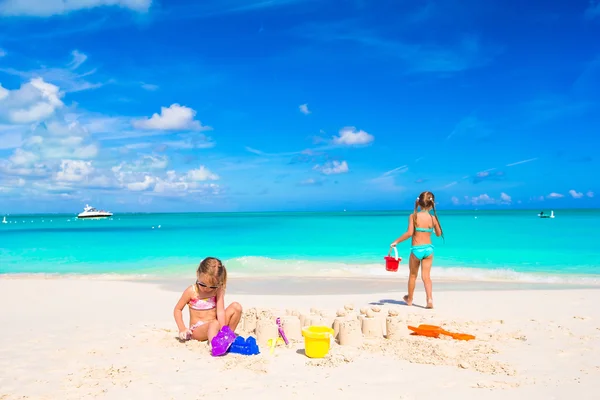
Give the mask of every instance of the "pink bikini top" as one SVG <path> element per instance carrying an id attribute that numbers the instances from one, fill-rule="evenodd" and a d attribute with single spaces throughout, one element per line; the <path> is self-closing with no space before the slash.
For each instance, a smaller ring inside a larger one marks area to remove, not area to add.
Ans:
<path id="1" fill-rule="evenodd" d="M 216 306 L 216 296 L 212 296 L 214 297 L 204 298 L 194 298 L 189 301 L 189 307 L 195 310 L 210 310 L 215 308 Z"/>

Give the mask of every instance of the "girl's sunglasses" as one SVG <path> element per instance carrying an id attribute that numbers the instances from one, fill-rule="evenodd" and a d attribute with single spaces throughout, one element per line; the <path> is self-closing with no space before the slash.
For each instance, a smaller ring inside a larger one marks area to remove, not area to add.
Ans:
<path id="1" fill-rule="evenodd" d="M 199 281 L 196 281 L 196 284 L 204 288 L 211 289 L 217 289 L 221 286 L 209 286 Z"/>

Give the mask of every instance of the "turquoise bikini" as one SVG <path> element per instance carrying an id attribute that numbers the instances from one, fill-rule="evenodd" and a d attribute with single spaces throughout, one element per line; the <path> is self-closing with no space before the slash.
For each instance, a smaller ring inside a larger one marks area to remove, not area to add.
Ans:
<path id="1" fill-rule="evenodd" d="M 421 245 L 416 245 L 411 247 L 411 251 L 414 256 L 420 260 L 422 260 L 432 255 L 434 251 L 434 246 L 431 244 L 423 244 Z M 415 231 L 432 233 L 434 228 L 425 228 L 415 227 Z"/>

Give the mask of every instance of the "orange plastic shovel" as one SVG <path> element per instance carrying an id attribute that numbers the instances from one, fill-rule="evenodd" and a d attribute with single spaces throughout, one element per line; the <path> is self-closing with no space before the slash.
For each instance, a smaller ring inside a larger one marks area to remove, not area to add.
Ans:
<path id="1" fill-rule="evenodd" d="M 469 334 L 459 333 L 450 332 L 445 330 L 439 326 L 431 325 L 426 325 L 422 324 L 417 327 L 411 326 L 407 328 L 414 332 L 413 334 L 424 336 L 437 338 L 441 334 L 449 336 L 456 340 L 466 340 L 466 341 L 475 339 L 475 336 Z"/>

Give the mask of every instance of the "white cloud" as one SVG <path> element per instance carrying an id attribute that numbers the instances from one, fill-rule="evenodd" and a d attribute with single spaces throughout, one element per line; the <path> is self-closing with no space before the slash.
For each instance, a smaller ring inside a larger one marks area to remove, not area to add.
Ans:
<path id="1" fill-rule="evenodd" d="M 458 197 L 454 196 L 451 199 L 452 204 L 455 205 L 459 205 L 460 203 L 460 199 Z"/>
<path id="2" fill-rule="evenodd" d="M 72 57 L 72 61 L 69 63 L 68 67 L 72 69 L 76 69 L 86 61 L 88 57 L 86 54 L 82 53 L 77 50 L 73 50 L 71 53 Z"/>
<path id="3" fill-rule="evenodd" d="M 562 198 L 565 196 L 562 194 L 553 192 L 551 193 L 546 197 L 549 198 Z"/>
<path id="4" fill-rule="evenodd" d="M 487 194 L 482 194 L 480 195 L 475 197 L 471 197 L 469 200 L 471 204 L 476 205 L 480 205 L 493 204 L 497 201 L 496 200 L 492 198 Z"/>
<path id="5" fill-rule="evenodd" d="M 89 176 L 94 172 L 94 168 L 91 161 L 73 160 L 66 159 L 61 161 L 60 169 L 56 175 L 56 180 L 60 182 L 60 181 L 69 182 L 81 182 Z"/>
<path id="6" fill-rule="evenodd" d="M 154 177 L 147 175 L 145 175 L 143 181 L 139 182 L 132 182 L 127 184 L 127 188 L 132 191 L 144 191 L 150 188 L 151 186 L 152 185 L 156 183 L 156 179 Z"/>
<path id="7" fill-rule="evenodd" d="M 465 196 L 465 203 L 476 206 L 481 205 L 508 205 L 512 203 L 512 197 L 505 193 L 503 191 L 498 198 L 491 197 L 487 194 L 482 194 L 478 196 L 473 197 Z M 453 197 L 452 200 L 453 204 L 456 205 L 460 204 L 459 198 Z"/>
<path id="8" fill-rule="evenodd" d="M 507 194 L 503 192 L 500 196 L 500 201 L 505 204 L 510 204 L 512 201 L 512 197 Z"/>
<path id="9" fill-rule="evenodd" d="M 142 83 L 141 88 L 148 91 L 155 91 L 159 89 L 159 86 L 154 84 Z"/>
<path id="10" fill-rule="evenodd" d="M 339 145 L 354 146 L 370 144 L 374 140 L 374 136 L 362 130 L 358 130 L 354 127 L 343 127 L 339 132 L 339 136 L 334 136 L 332 140 L 334 144 Z"/>
<path id="11" fill-rule="evenodd" d="M 587 197 L 592 198 L 594 197 L 594 192 L 590 191 L 589 190 L 586 194 Z"/>
<path id="12" fill-rule="evenodd" d="M 583 193 L 577 191 L 572 189 L 573 190 L 569 190 L 569 194 L 574 198 L 578 199 L 583 197 L 584 196 Z"/>
<path id="13" fill-rule="evenodd" d="M 64 106 L 62 100 L 63 94 L 58 87 L 45 81 L 41 78 L 35 78 L 21 85 L 20 89 L 12 90 L 7 90 L 0 85 L 0 119 L 16 124 L 27 124 L 42 121 L 52 116 L 56 111 Z"/>
<path id="14" fill-rule="evenodd" d="M 142 155 L 138 159 L 131 162 L 121 162 L 119 165 L 112 168 L 112 172 L 145 172 L 153 170 L 164 170 L 168 165 L 168 156 L 152 155 Z"/>
<path id="15" fill-rule="evenodd" d="M 196 111 L 190 108 L 175 103 L 168 107 L 161 107 L 161 114 L 155 113 L 149 118 L 140 119 L 132 121 L 132 125 L 137 129 L 156 130 L 184 130 L 188 129 L 193 130 L 210 130 L 211 128 L 207 126 L 203 126 L 200 121 L 194 120 L 196 115 Z"/>
<path id="16" fill-rule="evenodd" d="M 311 112 L 308 107 L 308 104 L 301 104 L 299 107 L 300 112 L 306 115 L 310 114 Z"/>
<path id="17" fill-rule="evenodd" d="M 140 159 L 130 163 L 122 163 L 112 168 L 112 171 L 118 183 L 118 187 L 124 188 L 130 191 L 163 196 L 183 196 L 190 193 L 218 194 L 219 190 L 219 185 L 212 183 L 201 183 L 205 181 L 213 181 L 221 179 L 218 175 L 210 171 L 207 167 L 202 165 L 198 168 L 182 172 L 178 172 L 174 170 L 169 170 L 165 172 L 157 169 L 151 170 L 153 165 L 156 168 L 157 164 L 149 164 L 150 156 L 144 156 Z M 153 157 L 153 161 L 157 161 L 159 157 Z"/>
<path id="18" fill-rule="evenodd" d="M 442 188 L 445 189 L 449 188 L 458 184 L 458 181 L 455 181 L 451 182 L 443 186 Z"/>
<path id="19" fill-rule="evenodd" d="M 349 172 L 348 162 L 344 161 L 338 161 L 334 160 L 326 163 L 323 165 L 317 165 L 312 169 L 318 170 L 322 173 L 326 175 L 346 173 Z"/>
<path id="20" fill-rule="evenodd" d="M 531 159 L 527 159 L 511 163 L 506 165 L 506 167 L 510 167 L 527 163 L 532 162 L 538 160 L 538 158 L 529 158 Z"/>
<path id="21" fill-rule="evenodd" d="M 218 180 L 219 176 L 213 173 L 208 169 L 202 165 L 197 169 L 193 169 L 187 172 L 187 177 L 190 181 L 194 181 L 196 182 L 200 181 L 213 180 Z"/>
<path id="22" fill-rule="evenodd" d="M 298 183 L 299 186 L 319 186 L 323 184 L 323 180 L 311 178 L 306 178 L 308 179 L 303 180 Z"/>
<path id="23" fill-rule="evenodd" d="M 408 167 L 407 165 L 403 165 L 401 166 L 387 171 L 382 174 L 383 177 L 398 174 L 405 173 L 408 171 Z"/>
<path id="24" fill-rule="evenodd" d="M 29 80 L 40 78 L 49 83 L 61 87 L 64 92 L 78 92 L 102 87 L 105 83 L 91 82 L 87 78 L 96 73 L 96 69 L 92 69 L 81 71 L 80 68 L 88 59 L 87 55 L 77 50 L 71 52 L 71 59 L 65 66 L 57 67 L 48 67 L 44 66 L 40 68 L 31 70 L 19 70 L 12 68 L 0 68 L 0 71 L 19 77 L 22 79 Z"/>
<path id="25" fill-rule="evenodd" d="M 138 12 L 147 12 L 151 6 L 152 0 L 5 0 L 0 3 L 0 15 L 9 16 L 18 16 L 49 17 L 55 15 L 63 15 L 75 11 L 89 9 L 104 6 L 116 6 Z"/>

